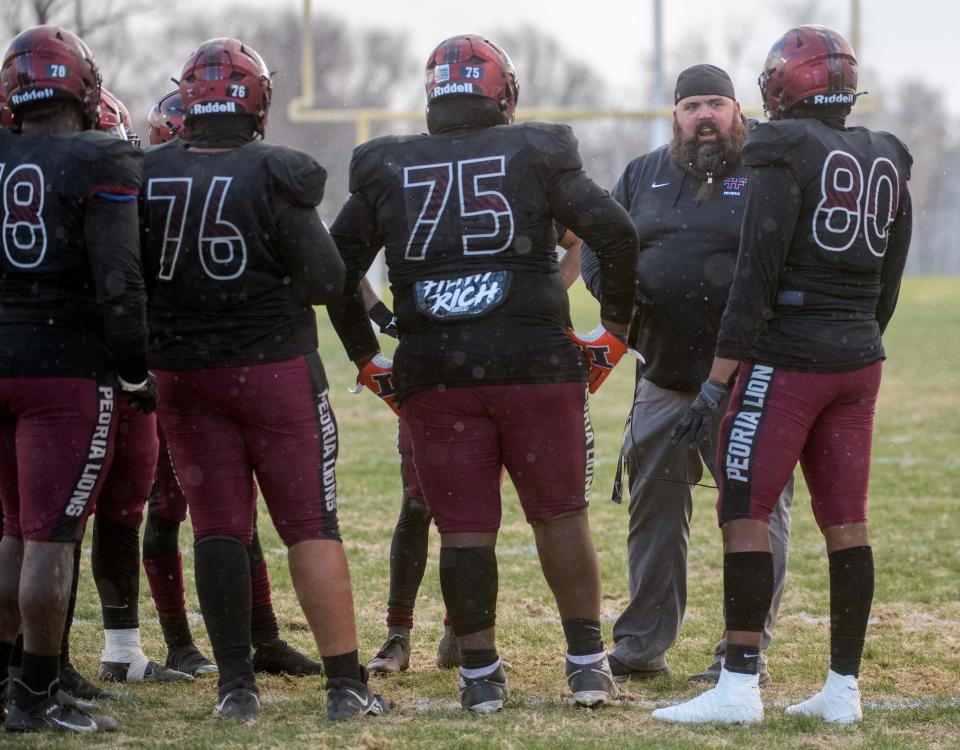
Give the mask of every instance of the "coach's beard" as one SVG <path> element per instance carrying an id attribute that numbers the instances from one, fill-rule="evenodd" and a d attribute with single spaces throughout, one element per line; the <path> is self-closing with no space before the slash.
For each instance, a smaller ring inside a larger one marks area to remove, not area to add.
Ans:
<path id="1" fill-rule="evenodd" d="M 730 132 L 724 133 L 716 130 L 712 123 L 700 123 L 693 137 L 683 140 L 676 122 L 674 122 L 674 134 L 671 144 L 671 151 L 678 164 L 690 174 L 703 182 L 696 197 L 699 202 L 710 198 L 716 181 L 738 162 L 740 152 L 746 137 L 746 126 L 741 120 L 736 120 Z M 700 141 L 700 135 L 715 132 L 716 138 L 710 141 Z"/>

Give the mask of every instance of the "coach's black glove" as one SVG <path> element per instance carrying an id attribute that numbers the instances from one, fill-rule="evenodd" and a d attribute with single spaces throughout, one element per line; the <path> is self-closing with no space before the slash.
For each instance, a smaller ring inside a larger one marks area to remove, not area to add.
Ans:
<path id="1" fill-rule="evenodd" d="M 686 439 L 691 445 L 697 443 L 706 444 L 711 443 L 715 420 L 718 416 L 718 410 L 728 393 L 729 389 L 727 385 L 721 382 L 710 380 L 703 383 L 699 393 L 686 414 L 673 429 L 671 435 L 671 443 L 675 448 Z"/>
<path id="2" fill-rule="evenodd" d="M 379 328 L 381 333 L 385 334 L 395 339 L 398 339 L 397 322 L 395 314 L 381 301 L 369 309 L 368 314 L 371 319 Z"/>
<path id="3" fill-rule="evenodd" d="M 144 414 L 148 414 L 152 413 L 156 410 L 159 398 L 157 385 L 155 376 L 149 372 L 145 383 L 133 385 L 122 380 L 120 380 L 121 389 L 135 409 Z"/>

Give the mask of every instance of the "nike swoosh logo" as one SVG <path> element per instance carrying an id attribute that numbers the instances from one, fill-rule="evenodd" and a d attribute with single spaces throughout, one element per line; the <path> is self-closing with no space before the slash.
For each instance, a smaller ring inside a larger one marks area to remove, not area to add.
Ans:
<path id="1" fill-rule="evenodd" d="M 651 184 L 651 188 L 655 189 L 661 187 L 667 186 L 671 183 L 667 182 L 659 183 L 655 181 Z"/>
<path id="2" fill-rule="evenodd" d="M 367 708 L 370 704 L 371 698 L 364 698 L 354 690 L 347 688 L 347 692 L 351 694 L 356 698 L 363 708 Z"/>
<path id="3" fill-rule="evenodd" d="M 105 604 L 104 603 L 103 608 L 118 609 L 126 609 L 130 606 L 128 604 L 120 605 L 111 605 Z"/>

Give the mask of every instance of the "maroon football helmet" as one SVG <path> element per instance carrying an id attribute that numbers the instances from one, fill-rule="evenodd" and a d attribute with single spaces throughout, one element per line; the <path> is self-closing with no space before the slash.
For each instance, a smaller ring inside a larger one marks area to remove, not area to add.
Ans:
<path id="1" fill-rule="evenodd" d="M 183 125 L 184 115 L 180 90 L 176 89 L 165 95 L 151 110 L 148 116 L 149 130 L 148 137 L 151 145 L 156 145 L 170 141 L 177 137 L 184 137 L 184 129 Z"/>
<path id="2" fill-rule="evenodd" d="M 2 86 L 0 86 L 0 127 L 14 127 L 14 122 L 12 113 L 7 105 L 7 98 Z"/>
<path id="3" fill-rule="evenodd" d="M 179 83 L 185 117 L 212 114 L 248 114 L 254 117 L 256 132 L 263 138 L 271 99 L 270 73 L 260 55 L 252 48 L 235 39 L 229 38 L 216 38 L 203 43 L 188 59 L 183 68 Z"/>
<path id="4" fill-rule="evenodd" d="M 492 99 L 497 102 L 509 121 L 513 120 L 519 93 L 519 84 L 514 66 L 508 55 L 494 43 L 478 35 L 459 35 L 441 42 L 431 54 L 426 65 L 425 82 L 428 105 L 443 96 L 456 95 L 476 95 Z"/>
<path id="5" fill-rule="evenodd" d="M 0 71 L 0 80 L 7 96 L 8 104 L 15 119 L 19 119 L 19 113 L 24 106 L 36 102 L 50 100 L 72 100 L 80 104 L 86 127 L 95 127 L 98 122 L 101 78 L 92 54 L 86 44 L 78 37 L 65 29 L 50 25 L 33 27 L 22 32 L 13 39 L 6 51 Z"/>
<path id="6" fill-rule="evenodd" d="M 129 112 L 120 100 L 105 88 L 101 88 L 100 114 L 97 129 L 111 134 L 131 142 L 139 148 L 140 138 L 133 130 Z"/>
<path id="7" fill-rule="evenodd" d="M 784 113 L 799 104 L 815 106 L 842 105 L 852 106 L 856 102 L 857 62 L 850 45 L 836 32 L 821 26 L 807 25 L 793 28 L 774 44 L 769 53 L 758 81 L 766 115 L 773 120 L 780 119 Z"/>

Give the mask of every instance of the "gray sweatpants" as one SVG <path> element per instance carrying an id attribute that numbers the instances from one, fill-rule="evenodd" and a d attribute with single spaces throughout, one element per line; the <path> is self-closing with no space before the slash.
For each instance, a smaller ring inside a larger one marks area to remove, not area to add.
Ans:
<path id="1" fill-rule="evenodd" d="M 627 542 L 630 602 L 614 624 L 613 633 L 615 644 L 612 654 L 621 662 L 634 669 L 643 669 L 658 662 L 677 639 L 685 611 L 687 591 L 687 553 L 692 505 L 691 484 L 701 481 L 704 463 L 715 477 L 715 453 L 717 434 L 705 453 L 684 444 L 674 449 L 670 443 L 670 431 L 686 413 L 697 394 L 663 389 L 642 378 L 637 383 L 634 402 L 622 449 L 629 477 L 629 528 Z M 774 564 L 774 593 L 772 605 L 765 624 L 761 648 L 766 648 L 770 642 L 784 586 L 789 540 L 793 483 L 792 478 L 783 491 L 770 523 L 770 532 Z M 721 655 L 725 644 L 721 639 L 716 652 Z"/>

